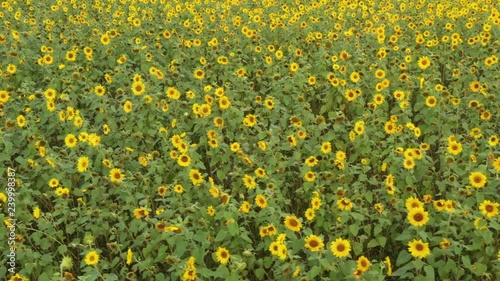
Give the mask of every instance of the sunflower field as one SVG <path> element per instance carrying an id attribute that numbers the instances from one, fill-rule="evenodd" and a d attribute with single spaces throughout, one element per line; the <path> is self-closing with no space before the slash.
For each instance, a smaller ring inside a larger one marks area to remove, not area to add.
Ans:
<path id="1" fill-rule="evenodd" d="M 2 182 L 0 193 L 0 279 L 11 281 L 36 280 L 225 280 L 229 281 L 290 280 L 401 280 L 434 281 L 500 280 L 500 82 L 500 7 L 495 0 L 281 0 L 43 0 L 3 0 L 0 9 L 0 155 Z"/>

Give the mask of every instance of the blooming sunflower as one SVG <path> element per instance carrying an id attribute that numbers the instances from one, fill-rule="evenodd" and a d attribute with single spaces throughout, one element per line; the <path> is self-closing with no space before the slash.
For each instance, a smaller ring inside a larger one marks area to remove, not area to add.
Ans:
<path id="1" fill-rule="evenodd" d="M 67 147 L 72 148 L 76 146 L 77 142 L 77 138 L 72 134 L 68 134 L 65 138 L 65 143 Z"/>
<path id="2" fill-rule="evenodd" d="M 448 153 L 452 154 L 453 155 L 457 155 L 461 153 L 462 151 L 462 144 L 458 142 L 454 141 L 450 142 L 449 143 L 447 149 Z"/>
<path id="3" fill-rule="evenodd" d="M 312 252 L 316 252 L 320 251 L 324 248 L 324 244 L 321 238 L 315 235 L 309 235 L 309 236 L 305 238 L 305 247 L 312 251 Z"/>
<path id="4" fill-rule="evenodd" d="M 94 265 L 98 263 L 99 259 L 99 255 L 96 251 L 92 251 L 88 253 L 87 253 L 85 257 L 85 263 L 88 265 Z"/>
<path id="5" fill-rule="evenodd" d="M 406 199 L 405 205 L 408 210 L 410 210 L 418 208 L 423 208 L 424 206 L 424 205 L 420 200 L 413 196 Z"/>
<path id="6" fill-rule="evenodd" d="M 489 201 L 491 200 L 484 200 L 479 206 L 479 210 L 481 211 L 483 215 L 487 216 L 488 218 L 492 218 L 498 215 L 499 213 L 499 211 L 500 203 L 494 202 Z"/>
<path id="7" fill-rule="evenodd" d="M 78 159 L 77 168 L 80 173 L 82 173 L 86 171 L 89 165 L 89 161 L 88 157 L 84 156 L 83 156 Z"/>
<path id="8" fill-rule="evenodd" d="M 351 246 L 349 240 L 345 240 L 341 238 L 337 238 L 335 241 L 331 242 L 330 247 L 330 249 L 335 256 L 339 258 L 347 257 L 348 256 L 350 251 L 351 251 Z"/>
<path id="9" fill-rule="evenodd" d="M 263 195 L 259 194 L 255 197 L 255 201 L 256 205 L 262 209 L 266 208 L 267 206 L 267 201 L 265 197 Z"/>
<path id="10" fill-rule="evenodd" d="M 351 201 L 347 198 L 341 198 L 339 201 L 338 199 L 336 203 L 339 209 L 342 210 L 350 211 L 351 210 L 353 206 Z"/>
<path id="11" fill-rule="evenodd" d="M 228 250 L 226 248 L 222 247 L 218 247 L 218 249 L 216 253 L 216 259 L 219 263 L 223 264 L 227 264 L 230 258 L 230 254 Z"/>
<path id="12" fill-rule="evenodd" d="M 429 58 L 430 57 L 424 56 L 420 58 L 419 57 L 418 64 L 419 68 L 421 68 L 423 70 L 427 69 L 431 64 L 431 62 Z"/>
<path id="13" fill-rule="evenodd" d="M 368 270 L 370 266 L 370 261 L 364 256 L 362 256 L 358 258 L 357 263 L 357 269 L 362 271 L 363 272 L 369 271 Z"/>
<path id="14" fill-rule="evenodd" d="M 194 73 L 193 74 L 196 79 L 202 79 L 206 76 L 205 75 L 204 71 L 198 68 L 194 71 Z"/>
<path id="15" fill-rule="evenodd" d="M 112 183 L 121 183 L 124 179 L 125 176 L 124 175 L 119 168 L 115 168 L 111 170 L 109 176 Z"/>
<path id="16" fill-rule="evenodd" d="M 286 227 L 291 230 L 297 232 L 299 232 L 302 226 L 301 222 L 300 222 L 296 216 L 287 216 L 284 222 Z"/>
<path id="17" fill-rule="evenodd" d="M 473 186 L 476 188 L 483 188 L 485 185 L 487 181 L 487 178 L 483 173 L 479 172 L 472 172 L 469 176 L 469 180 L 472 186 Z"/>
<path id="18" fill-rule="evenodd" d="M 192 183 L 197 186 L 201 185 L 203 183 L 203 179 L 202 174 L 198 171 L 200 170 L 195 169 L 191 169 L 189 173 L 189 176 Z"/>
<path id="19" fill-rule="evenodd" d="M 181 155 L 177 157 L 177 162 L 181 167 L 185 167 L 189 166 L 191 162 L 191 158 L 190 156 L 185 154 L 181 154 Z"/>
<path id="20" fill-rule="evenodd" d="M 430 253 L 429 245 L 428 243 L 424 243 L 423 241 L 419 239 L 419 240 L 414 239 L 414 240 L 408 243 L 408 249 L 412 256 L 421 259 L 427 257 Z"/>
<path id="21" fill-rule="evenodd" d="M 253 177 L 249 175 L 245 174 L 244 179 L 243 177 L 243 182 L 246 187 L 250 189 L 254 189 L 256 186 L 257 185 Z"/>
<path id="22" fill-rule="evenodd" d="M 330 142 L 323 142 L 321 145 L 321 151 L 323 154 L 327 154 L 332 151 L 332 146 Z"/>
<path id="23" fill-rule="evenodd" d="M 422 208 L 414 208 L 409 211 L 409 212 L 407 216 L 408 220 L 409 220 L 410 224 L 417 227 L 424 226 L 429 220 L 428 212 L 427 212 Z"/>

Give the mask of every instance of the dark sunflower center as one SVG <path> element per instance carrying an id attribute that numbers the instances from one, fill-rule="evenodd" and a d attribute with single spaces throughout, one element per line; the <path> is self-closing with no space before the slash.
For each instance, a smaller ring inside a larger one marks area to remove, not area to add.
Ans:
<path id="1" fill-rule="evenodd" d="M 415 248 L 417 251 L 423 251 L 424 249 L 424 245 L 419 243 L 419 244 L 416 245 Z"/>
<path id="2" fill-rule="evenodd" d="M 343 244 L 339 244 L 337 245 L 337 249 L 339 252 L 343 252 L 345 249 L 345 245 Z"/>
<path id="3" fill-rule="evenodd" d="M 418 213 L 414 215 L 413 218 L 414 220 L 418 222 L 423 221 L 424 217 L 422 213 Z"/>

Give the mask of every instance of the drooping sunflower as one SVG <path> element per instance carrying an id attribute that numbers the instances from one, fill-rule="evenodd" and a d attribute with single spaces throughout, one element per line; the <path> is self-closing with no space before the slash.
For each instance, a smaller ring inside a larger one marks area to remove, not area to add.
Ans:
<path id="1" fill-rule="evenodd" d="M 229 252 L 226 248 L 222 247 L 218 247 L 218 249 L 216 253 L 216 258 L 219 263 L 223 264 L 227 264 L 230 258 L 230 254 Z"/>
<path id="2" fill-rule="evenodd" d="M 414 239 L 414 240 L 408 243 L 408 249 L 412 256 L 421 259 L 427 257 L 430 253 L 429 245 L 428 243 L 424 243 L 423 241 L 419 239 L 419 240 Z"/>
<path id="3" fill-rule="evenodd" d="M 92 251 L 88 253 L 87 253 L 85 257 L 85 263 L 88 265 L 94 265 L 98 263 L 99 259 L 99 255 L 96 251 Z"/>
<path id="4" fill-rule="evenodd" d="M 296 216 L 287 216 L 284 222 L 286 227 L 291 230 L 295 232 L 299 232 L 301 229 L 302 225 L 301 223 Z"/>
<path id="5" fill-rule="evenodd" d="M 492 218 L 498 215 L 499 213 L 499 211 L 500 203 L 494 202 L 489 201 L 491 200 L 484 200 L 479 206 L 479 210 L 481 211 L 483 215 L 487 216 L 488 218 Z"/>
<path id="6" fill-rule="evenodd" d="M 472 172 L 469 176 L 469 180 L 472 186 L 473 186 L 476 188 L 483 188 L 485 185 L 487 181 L 487 176 L 480 172 Z"/>
<path id="7" fill-rule="evenodd" d="M 429 220 L 428 212 L 427 212 L 422 208 L 415 208 L 410 210 L 407 216 L 407 218 L 409 221 L 411 225 L 418 227 L 424 226 Z"/>
<path id="8" fill-rule="evenodd" d="M 341 238 L 337 238 L 335 241 L 331 242 L 330 247 L 331 252 L 332 250 L 333 255 L 339 258 L 347 257 L 348 256 L 350 251 L 351 251 L 351 246 L 349 240 L 346 240 Z"/>
<path id="9" fill-rule="evenodd" d="M 305 238 L 305 247 L 309 249 L 310 251 L 315 252 L 321 251 L 324 247 L 324 244 L 321 238 L 315 235 L 309 235 L 309 236 Z"/>

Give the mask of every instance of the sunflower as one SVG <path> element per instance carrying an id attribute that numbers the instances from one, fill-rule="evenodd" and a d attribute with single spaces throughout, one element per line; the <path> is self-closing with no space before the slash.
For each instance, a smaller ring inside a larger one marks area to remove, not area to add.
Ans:
<path id="1" fill-rule="evenodd" d="M 493 162 L 492 164 L 494 169 L 498 172 L 500 172 L 500 157 L 497 157 Z"/>
<path id="2" fill-rule="evenodd" d="M 9 100 L 10 96 L 8 92 L 3 90 L 0 90 L 0 103 L 5 103 Z"/>
<path id="3" fill-rule="evenodd" d="M 109 176 L 112 183 L 121 183 L 124 179 L 124 174 L 122 174 L 120 169 L 119 168 L 115 168 L 111 170 Z"/>
<path id="4" fill-rule="evenodd" d="M 136 219 L 140 219 L 144 217 L 148 217 L 149 213 L 149 212 L 146 208 L 142 207 L 140 208 L 135 208 L 133 212 Z"/>
<path id="5" fill-rule="evenodd" d="M 499 213 L 499 211 L 500 203 L 492 202 L 489 200 L 484 200 L 479 206 L 479 210 L 481 211 L 483 215 L 487 216 L 488 218 L 492 218 L 498 215 Z"/>
<path id="6" fill-rule="evenodd" d="M 186 167 L 190 165 L 191 161 L 191 157 L 189 155 L 185 154 L 182 154 L 177 157 L 177 163 L 182 167 Z"/>
<path id="7" fill-rule="evenodd" d="M 313 167 L 318 164 L 318 161 L 316 157 L 312 156 L 308 157 L 305 161 L 305 164 L 310 167 Z"/>
<path id="8" fill-rule="evenodd" d="M 130 113 L 132 110 L 133 105 L 131 101 L 126 101 L 123 106 L 123 108 L 126 113 Z"/>
<path id="9" fill-rule="evenodd" d="M 222 247 L 218 247 L 218 249 L 216 253 L 216 259 L 219 263 L 223 264 L 227 264 L 230 258 L 230 254 L 228 250 L 226 248 Z"/>
<path id="10" fill-rule="evenodd" d="M 145 92 L 146 88 L 143 82 L 141 81 L 137 81 L 133 83 L 131 87 L 133 93 L 137 96 L 141 95 Z"/>
<path id="11" fill-rule="evenodd" d="M 173 189 L 174 191 L 175 192 L 179 194 L 182 194 L 184 190 L 182 185 L 178 184 L 176 184 Z"/>
<path id="12" fill-rule="evenodd" d="M 431 107 L 431 108 L 436 106 L 437 104 L 437 98 L 433 96 L 432 97 L 431 95 L 427 97 L 425 101 L 426 105 L 426 106 Z"/>
<path id="13" fill-rule="evenodd" d="M 190 179 L 193 184 L 194 185 L 198 186 L 202 184 L 203 183 L 203 179 L 202 174 L 198 171 L 200 170 L 195 169 L 191 169 L 189 173 L 189 175 Z"/>
<path id="14" fill-rule="evenodd" d="M 244 179 L 243 177 L 243 182 L 246 187 L 250 189 L 255 189 L 256 185 L 257 185 L 254 179 L 254 178 L 249 175 L 245 174 Z"/>
<path id="15" fill-rule="evenodd" d="M 59 180 L 55 178 L 53 178 L 48 182 L 50 183 L 48 183 L 51 188 L 54 188 L 58 186 L 59 184 Z"/>
<path id="16" fill-rule="evenodd" d="M 428 243 L 424 243 L 423 241 L 419 239 L 419 240 L 414 239 L 414 240 L 408 243 L 408 249 L 411 254 L 413 257 L 421 259 L 427 257 L 430 253 L 429 245 Z"/>
<path id="17" fill-rule="evenodd" d="M 341 238 L 337 238 L 335 241 L 331 242 L 330 247 L 331 252 L 332 250 L 333 255 L 339 258 L 347 257 L 348 256 L 350 251 L 351 251 L 351 246 L 349 240 L 345 240 Z"/>
<path id="18" fill-rule="evenodd" d="M 262 209 L 266 208 L 267 206 L 267 201 L 265 197 L 263 195 L 259 194 L 255 197 L 255 201 L 256 205 Z"/>
<path id="19" fill-rule="evenodd" d="M 419 200 L 415 197 L 413 196 L 406 199 L 405 205 L 408 210 L 416 209 L 417 208 L 423 208 L 424 206 L 424 204 Z"/>
<path id="20" fill-rule="evenodd" d="M 313 210 L 319 210 L 322 204 L 321 199 L 319 197 L 315 197 L 311 199 L 311 206 Z"/>
<path id="21" fill-rule="evenodd" d="M 285 219 L 284 223 L 287 228 L 293 231 L 298 232 L 301 230 L 302 225 L 301 223 L 296 216 L 287 216 Z"/>
<path id="22" fill-rule="evenodd" d="M 337 201 L 336 203 L 339 209 L 342 210 L 350 211 L 351 210 L 353 206 L 351 201 L 347 198 L 342 198 L 338 200 Z"/>
<path id="23" fill-rule="evenodd" d="M 363 272 L 369 271 L 368 270 L 370 266 L 370 261 L 364 256 L 362 256 L 358 258 L 357 263 L 357 269 L 362 271 Z"/>
<path id="24" fill-rule="evenodd" d="M 387 267 L 387 276 L 391 276 L 392 274 L 392 266 L 391 262 L 390 257 L 387 256 L 384 261 L 384 263 Z"/>
<path id="25" fill-rule="evenodd" d="M 360 79 L 360 74 L 357 72 L 353 72 L 350 74 L 350 78 L 352 82 L 357 83 Z"/>
<path id="26" fill-rule="evenodd" d="M 77 168 L 80 173 L 82 173 L 86 171 L 89 165 L 89 161 L 88 157 L 84 156 L 83 156 L 78 159 Z"/>
<path id="27" fill-rule="evenodd" d="M 405 158 L 403 164 L 404 168 L 409 169 L 413 169 L 415 166 L 415 160 L 414 162 L 413 158 Z"/>
<path id="28" fill-rule="evenodd" d="M 485 185 L 487 181 L 487 178 L 483 173 L 479 172 L 472 172 L 469 176 L 469 180 L 472 186 L 473 186 L 476 188 L 483 188 Z"/>
<path id="29" fill-rule="evenodd" d="M 193 74 L 196 79 L 202 79 L 206 76 L 205 75 L 204 71 L 199 68 L 197 68 L 193 73 Z"/>
<path id="30" fill-rule="evenodd" d="M 420 58 L 419 57 L 418 64 L 419 68 L 421 68 L 423 70 L 427 69 L 431 64 L 431 62 L 429 58 L 430 57 L 424 56 Z"/>
<path id="31" fill-rule="evenodd" d="M 439 244 L 441 249 L 448 249 L 450 247 L 450 243 L 448 239 L 444 238 Z"/>
<path id="32" fill-rule="evenodd" d="M 410 224 L 417 227 L 424 226 L 429 220 L 428 212 L 427 212 L 422 208 L 414 208 L 409 211 L 409 212 L 407 216 L 408 220 L 409 220 Z"/>
<path id="33" fill-rule="evenodd" d="M 449 143 L 447 149 L 448 153 L 452 154 L 453 155 L 457 155 L 461 153 L 462 151 L 462 144 L 458 142 L 454 141 L 450 142 Z"/>
<path id="34" fill-rule="evenodd" d="M 385 99 L 383 95 L 381 94 L 375 94 L 373 98 L 373 102 L 377 105 L 379 105 L 383 104 L 383 103 Z"/>
<path id="35" fill-rule="evenodd" d="M 239 209 L 238 210 L 244 213 L 248 214 L 250 210 L 251 206 L 249 202 L 248 201 L 244 201 L 241 205 Z"/>
<path id="36" fill-rule="evenodd" d="M 312 252 L 316 252 L 320 251 L 324 248 L 324 244 L 321 238 L 315 235 L 309 235 L 309 236 L 305 238 L 305 247 L 312 251 Z"/>
<path id="37" fill-rule="evenodd" d="M 226 96 L 222 96 L 219 100 L 219 107 L 222 109 L 227 109 L 229 108 L 231 104 L 230 100 Z"/>
<path id="38" fill-rule="evenodd" d="M 315 215 L 315 210 L 312 208 L 308 208 L 305 212 L 305 216 L 308 221 L 312 221 L 314 219 Z"/>
<path id="39" fill-rule="evenodd" d="M 314 172 L 310 171 L 309 171 L 305 173 L 304 178 L 307 182 L 313 182 L 315 180 L 316 176 Z"/>
<path id="40" fill-rule="evenodd" d="M 215 214 L 215 210 L 213 206 L 211 204 L 207 209 L 207 214 L 210 216 L 214 216 Z"/>
<path id="41" fill-rule="evenodd" d="M 67 147 L 72 148 L 76 146 L 77 142 L 77 138 L 72 134 L 68 134 L 65 138 L 65 143 Z"/>
<path id="42" fill-rule="evenodd" d="M 244 125 L 248 127 L 252 127 L 256 125 L 257 122 L 256 117 L 255 115 L 251 114 L 247 114 L 244 119 L 243 122 Z"/>
<path id="43" fill-rule="evenodd" d="M 19 115 L 17 118 L 17 120 L 18 126 L 22 128 L 23 127 L 26 125 L 26 120 L 24 116 L 23 115 Z"/>
<path id="44" fill-rule="evenodd" d="M 85 263 L 88 265 L 94 265 L 98 263 L 99 259 L 99 255 L 96 251 L 92 251 L 88 253 L 87 253 L 85 257 Z"/>

